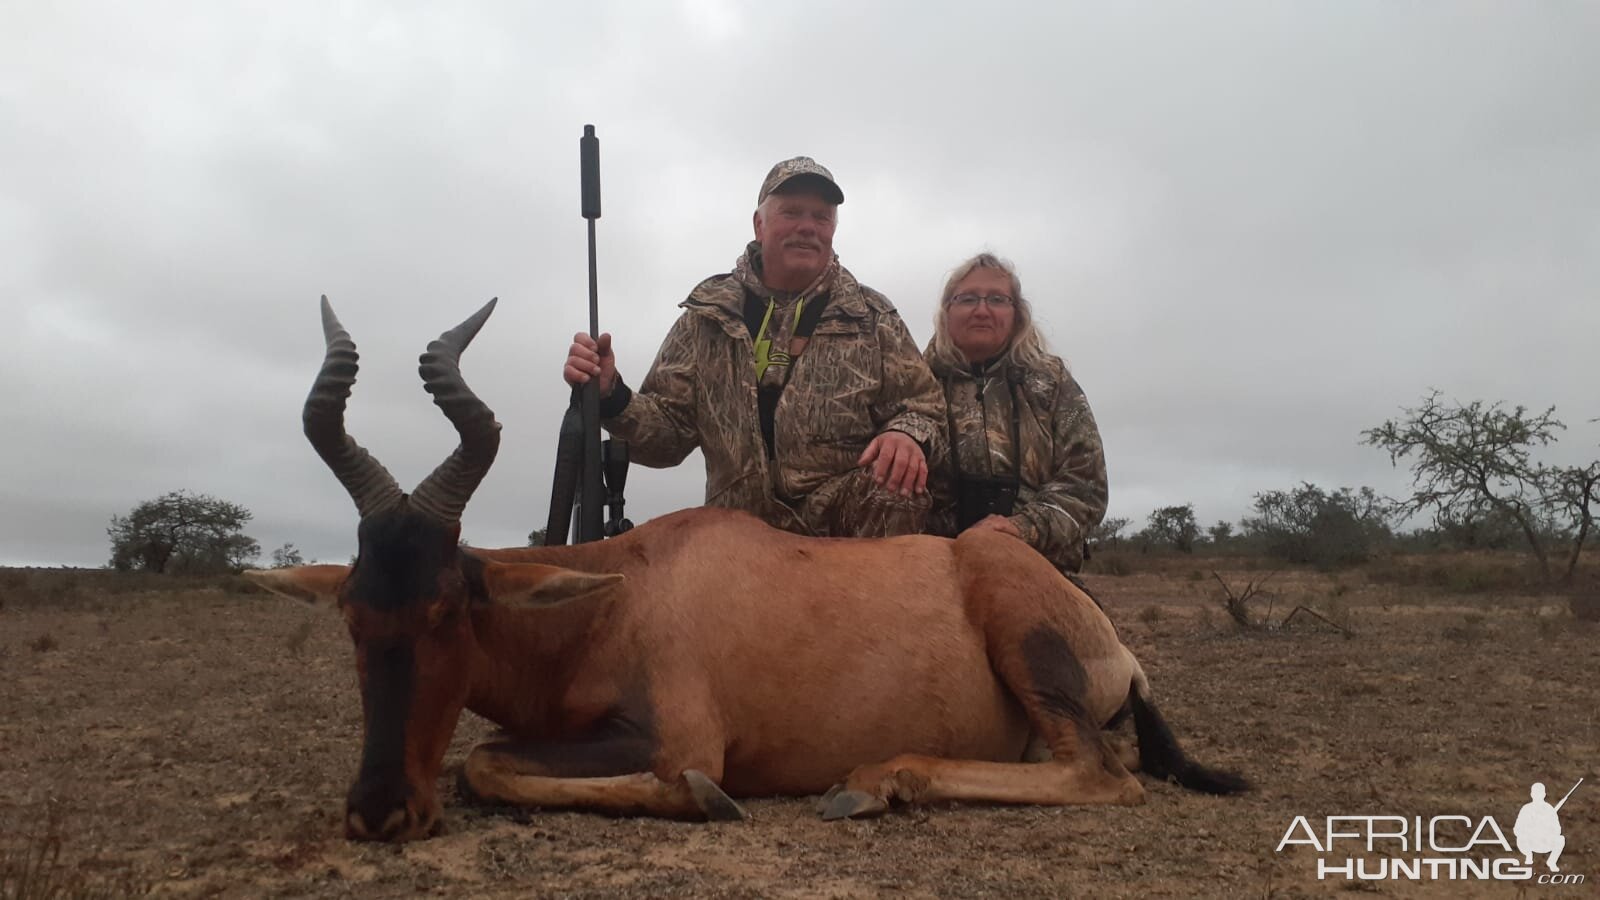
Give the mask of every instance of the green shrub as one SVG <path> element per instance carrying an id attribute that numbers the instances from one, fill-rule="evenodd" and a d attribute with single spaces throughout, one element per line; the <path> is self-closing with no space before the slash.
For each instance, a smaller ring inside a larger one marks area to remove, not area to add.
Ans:
<path id="1" fill-rule="evenodd" d="M 1258 541 L 1271 556 L 1293 563 L 1312 564 L 1324 570 L 1368 561 L 1377 549 L 1392 538 L 1389 522 L 1394 517 L 1390 506 L 1368 486 L 1355 491 L 1347 487 L 1327 492 L 1309 482 L 1288 491 L 1269 491 L 1255 495 L 1254 508 L 1257 515 L 1243 519 L 1244 535 Z"/>

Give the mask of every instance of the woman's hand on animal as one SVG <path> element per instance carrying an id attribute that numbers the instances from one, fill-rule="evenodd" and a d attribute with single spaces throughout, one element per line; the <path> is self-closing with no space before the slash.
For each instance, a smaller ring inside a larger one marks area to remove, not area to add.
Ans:
<path id="1" fill-rule="evenodd" d="M 989 530 L 1011 535 L 1020 539 L 1021 535 L 1015 524 L 1007 517 L 996 514 L 991 514 L 970 526 L 968 530 Z"/>

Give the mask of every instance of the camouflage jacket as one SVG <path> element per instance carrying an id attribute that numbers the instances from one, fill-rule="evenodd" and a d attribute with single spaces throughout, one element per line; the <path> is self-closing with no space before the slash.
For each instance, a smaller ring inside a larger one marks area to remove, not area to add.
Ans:
<path id="1" fill-rule="evenodd" d="M 990 365 L 982 375 L 967 367 L 934 366 L 934 373 L 945 387 L 953 449 L 963 475 L 982 477 L 1007 476 L 1017 472 L 1012 436 L 1012 404 L 1019 395 L 1023 403 L 1017 423 L 1022 456 L 1018 497 L 1011 519 L 1024 539 L 1064 571 L 1076 571 L 1082 565 L 1082 548 L 1087 532 L 1103 518 L 1108 500 L 1107 475 L 1100 435 L 1085 395 L 1059 358 L 1049 357 L 1047 364 L 1030 371 L 1015 370 L 1020 379 L 1014 390 L 1006 372 L 1014 369 L 1005 358 Z M 948 459 L 930 478 L 935 497 L 930 530 L 952 536 L 956 529 L 954 467 Z"/>
<path id="2" fill-rule="evenodd" d="M 905 432 L 922 446 L 931 466 L 944 457 L 944 397 L 897 311 L 883 295 L 864 286 L 836 262 L 827 275 L 828 303 L 803 352 L 796 358 L 775 412 L 774 465 L 769 465 L 759 419 L 754 344 L 744 317 L 745 290 L 759 270 L 758 247 L 752 245 L 733 273 L 707 278 L 690 293 L 637 392 L 620 385 L 605 404 L 603 424 L 611 434 L 629 441 L 632 461 L 658 468 L 676 465 L 698 446 L 706 464 L 705 504 L 749 510 L 781 529 L 809 532 L 790 505 L 830 478 L 852 471 L 868 443 L 885 429 Z"/>

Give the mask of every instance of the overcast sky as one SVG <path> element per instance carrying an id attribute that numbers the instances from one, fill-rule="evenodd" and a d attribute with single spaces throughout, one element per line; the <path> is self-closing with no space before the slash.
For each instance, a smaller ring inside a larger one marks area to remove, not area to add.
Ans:
<path id="1" fill-rule="evenodd" d="M 420 387 L 415 360 L 428 341 L 497 295 L 500 306 L 462 361 L 465 378 L 505 424 L 500 458 L 464 515 L 464 538 L 481 546 L 518 545 L 547 516 L 565 345 L 586 322 L 585 226 L 579 214 L 578 139 L 587 122 L 601 135 L 604 215 L 599 224 L 601 327 L 614 332 L 621 371 L 637 384 L 690 287 L 730 266 L 748 238 L 757 186 L 773 161 L 804 153 L 831 167 L 847 195 L 834 245 L 846 267 L 895 301 L 920 345 L 928 340 L 937 293 L 949 268 L 980 248 L 1014 259 L 1048 337 L 1086 389 L 1106 443 L 1113 515 L 1141 521 L 1157 505 L 1192 502 L 1202 523 L 1241 517 L 1255 492 L 1309 482 L 1401 492 L 1408 478 L 1358 435 L 1439 388 L 1448 398 L 1552 406 L 1572 428 L 1546 460 L 1577 463 L 1598 455 L 1600 304 L 1600 2 L 929 3 L 737 3 L 49 2 L 0 1 L 0 307 L 7 325 L 0 474 L 0 564 L 104 564 L 108 518 L 179 487 L 246 505 L 264 551 L 292 541 L 311 559 L 342 561 L 355 549 L 355 508 L 300 434 L 300 407 L 324 353 L 316 299 L 328 293 L 363 356 L 347 427 L 408 489 L 449 453 L 457 437 Z M 698 454 L 676 470 L 632 472 L 628 508 L 636 521 L 701 501 L 704 471 Z"/>

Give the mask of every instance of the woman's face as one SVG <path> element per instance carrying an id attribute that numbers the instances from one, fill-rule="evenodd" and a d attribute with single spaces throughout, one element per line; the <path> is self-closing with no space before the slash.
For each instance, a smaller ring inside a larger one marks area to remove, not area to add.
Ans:
<path id="1" fill-rule="evenodd" d="M 946 307 L 948 333 L 952 341 L 970 363 L 982 362 L 1000 354 L 1007 346 L 1013 335 L 1016 312 L 1010 277 L 1005 271 L 989 268 L 977 268 L 958 283 Z"/>

